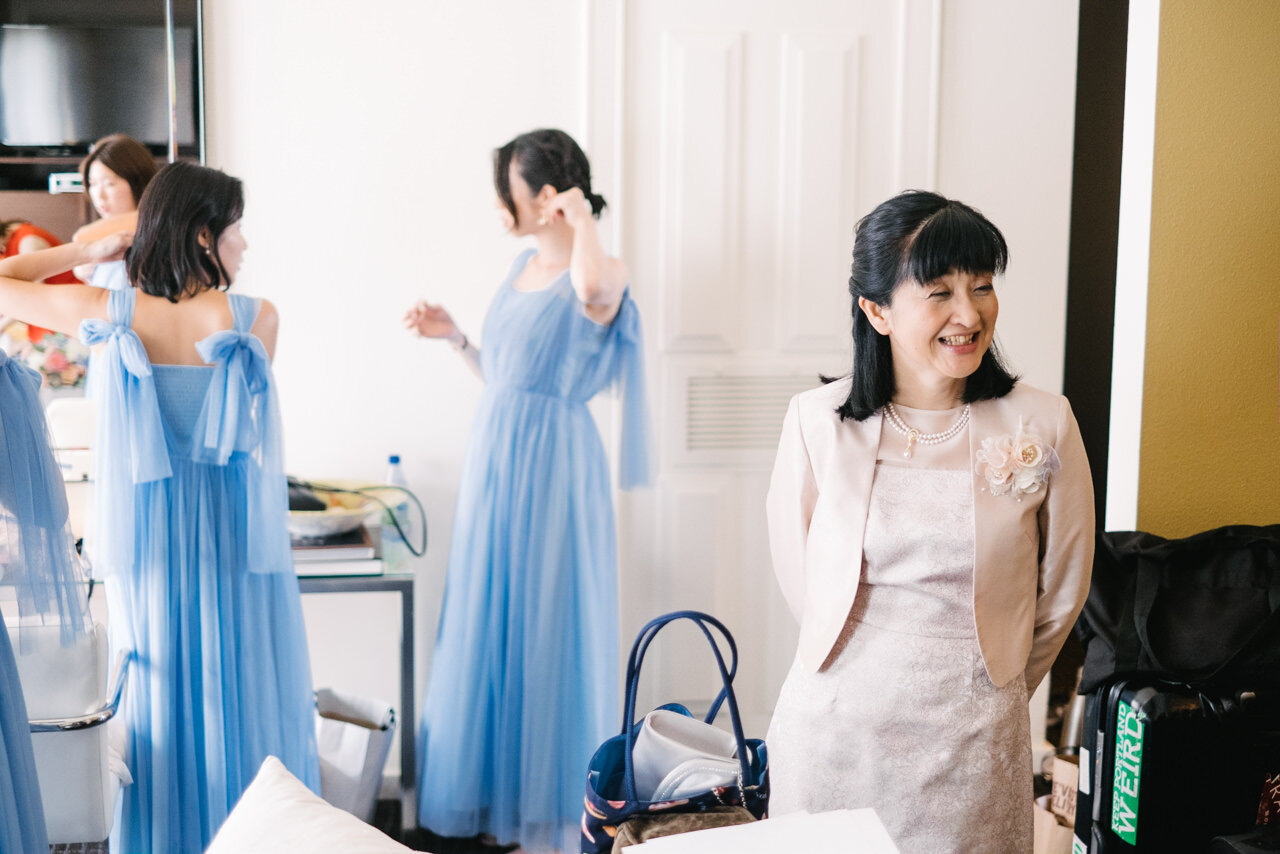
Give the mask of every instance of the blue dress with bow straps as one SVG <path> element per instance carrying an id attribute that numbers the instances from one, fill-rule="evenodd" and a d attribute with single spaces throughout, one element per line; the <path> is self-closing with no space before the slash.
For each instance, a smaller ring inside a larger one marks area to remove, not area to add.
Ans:
<path id="1" fill-rule="evenodd" d="M 0 854 L 23 854 L 48 850 L 46 827 L 18 661 L 37 650 L 25 630 L 56 626 L 64 645 L 73 644 L 87 628 L 88 614 L 79 559 L 75 552 L 61 473 L 51 452 L 43 410 L 38 397 L 40 374 L 12 359 L 0 348 L 0 583 L 5 589 L 6 605 L 15 605 L 0 623 Z M 11 644 L 10 632 L 14 633 L 16 644 Z"/>
<path id="2" fill-rule="evenodd" d="M 610 386 L 621 392 L 620 486 L 627 489 L 647 481 L 645 396 L 640 315 L 628 291 L 610 325 L 596 324 L 586 316 L 566 272 L 540 292 L 516 291 L 512 282 L 534 253 L 531 249 L 518 256 L 485 317 L 482 365 L 485 387 L 475 418 L 458 496 L 445 593 L 421 728 L 419 823 L 442 836 L 490 835 L 528 851 L 577 850 L 587 765 L 595 748 L 618 728 L 617 560 L 610 473 L 604 448 L 587 403 Z"/>
<path id="3" fill-rule="evenodd" d="M 206 366 L 152 365 L 131 324 L 137 291 L 129 289 L 110 293 L 109 321 L 84 321 L 81 338 L 102 348 L 93 358 L 88 387 L 98 411 L 96 517 L 88 544 L 91 558 L 106 576 L 113 646 L 136 651 L 135 667 L 122 705 L 127 728 L 126 761 L 136 782 L 124 790 L 122 816 L 112 835 L 112 849 L 133 852 L 203 851 L 267 755 L 275 755 L 314 791 L 319 789 L 312 689 L 299 592 L 286 529 L 287 499 L 278 407 L 269 359 L 261 342 L 250 332 L 260 306 L 257 300 L 228 294 L 234 328 L 213 334 L 195 345 Z"/>

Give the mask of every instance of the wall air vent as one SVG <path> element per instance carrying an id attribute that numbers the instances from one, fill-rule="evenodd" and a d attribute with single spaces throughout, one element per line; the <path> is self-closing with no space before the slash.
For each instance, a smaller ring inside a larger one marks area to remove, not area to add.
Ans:
<path id="1" fill-rule="evenodd" d="M 789 401 L 793 395 L 817 385 L 817 377 L 810 373 L 781 375 L 691 375 L 687 377 L 685 408 L 685 452 L 694 456 L 709 452 L 767 452 L 771 455 L 776 449 L 782 423 Z"/>

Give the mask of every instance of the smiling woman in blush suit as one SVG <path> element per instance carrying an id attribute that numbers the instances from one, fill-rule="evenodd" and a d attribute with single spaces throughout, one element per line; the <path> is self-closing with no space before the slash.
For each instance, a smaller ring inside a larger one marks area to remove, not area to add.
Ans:
<path id="1" fill-rule="evenodd" d="M 784 424 L 767 503 L 772 557 L 782 592 L 801 627 L 797 654 L 779 697 L 768 736 L 773 786 L 772 814 L 873 806 L 904 852 L 1026 852 L 1032 848 L 1032 788 L 1027 699 L 1047 673 L 1088 594 L 1094 530 L 1092 481 L 1077 424 L 1065 398 L 1021 384 L 1002 364 L 993 341 L 999 306 L 992 279 L 1006 267 L 1008 250 L 1000 231 L 975 209 L 932 193 L 911 191 L 885 201 L 856 226 L 852 275 L 854 366 L 851 375 L 793 398 Z"/>

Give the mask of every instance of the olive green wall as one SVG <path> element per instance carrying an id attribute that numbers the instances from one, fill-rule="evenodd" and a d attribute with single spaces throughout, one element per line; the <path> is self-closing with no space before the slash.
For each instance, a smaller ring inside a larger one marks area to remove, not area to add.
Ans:
<path id="1" fill-rule="evenodd" d="M 1163 0 L 1160 17 L 1149 282 L 1137 527 L 1165 536 L 1182 536 L 1221 525 L 1280 523 L 1280 103 L 1280 2 L 1273 0 Z"/>

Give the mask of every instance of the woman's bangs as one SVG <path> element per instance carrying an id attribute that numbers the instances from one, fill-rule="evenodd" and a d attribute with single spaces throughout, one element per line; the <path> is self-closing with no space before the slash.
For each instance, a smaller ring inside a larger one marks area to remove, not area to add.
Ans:
<path id="1" fill-rule="evenodd" d="M 1004 272 L 1008 258 L 1007 244 L 999 230 L 982 215 L 971 209 L 953 202 L 940 210 L 927 220 L 916 235 L 909 249 L 905 264 L 904 276 L 926 284 L 954 271 L 977 275 L 988 273 L 999 274 Z"/>

